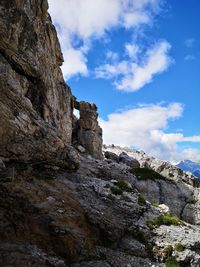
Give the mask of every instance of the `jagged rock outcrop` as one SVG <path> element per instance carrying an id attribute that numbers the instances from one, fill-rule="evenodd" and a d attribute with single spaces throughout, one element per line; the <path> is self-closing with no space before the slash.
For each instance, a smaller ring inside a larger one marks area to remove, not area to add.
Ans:
<path id="1" fill-rule="evenodd" d="M 79 102 L 76 100 L 74 100 L 74 106 L 80 113 L 80 118 L 78 119 L 74 118 L 74 138 L 73 142 L 77 142 L 77 143 L 82 145 L 92 156 L 98 159 L 102 159 L 103 158 L 102 153 L 102 130 L 98 124 L 98 117 L 97 108 L 95 104 L 88 103 L 83 101 Z"/>
<path id="2" fill-rule="evenodd" d="M 48 8 L 47 0 L 13 0 L 9 1 L 3 0 L 0 4 L 0 92 L 0 122 L 1 126 L 0 131 L 0 157 L 21 161 L 43 161 L 57 158 L 65 150 L 65 146 L 71 144 L 72 140 L 73 99 L 70 89 L 65 83 L 60 67 L 63 62 L 63 58 L 55 29 L 47 12 Z M 95 157 L 101 144 L 100 139 L 96 140 L 96 136 L 92 132 L 97 130 L 92 128 L 90 132 L 84 132 L 88 115 L 88 120 L 94 119 L 93 123 L 95 123 L 96 115 L 94 106 L 89 104 L 80 103 L 83 125 L 81 123 L 80 137 L 91 154 L 94 152 Z M 91 144 L 87 141 L 88 136 L 91 140 Z M 90 113 L 85 112 L 87 108 L 90 109 Z M 65 159 L 60 159 L 64 163 Z"/>

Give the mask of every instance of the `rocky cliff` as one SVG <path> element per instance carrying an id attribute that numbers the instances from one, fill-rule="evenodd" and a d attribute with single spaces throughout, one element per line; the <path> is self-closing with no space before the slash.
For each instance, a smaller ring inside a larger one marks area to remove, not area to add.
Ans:
<path id="1" fill-rule="evenodd" d="M 200 267 L 200 188 L 200 184 L 198 180 L 165 162 L 158 161 L 140 152 L 113 146 L 104 147 L 105 158 L 102 153 L 102 133 L 97 121 L 98 114 L 95 104 L 77 101 L 64 81 L 60 67 L 63 60 L 55 29 L 48 14 L 48 5 L 46 0 L 1 0 L 0 5 L 0 121 L 1 125 L 0 130 L 0 267 L 23 267 L 27 266 L 44 267 L 106 267 L 185 266 Z M 74 107 L 80 111 L 80 118 L 76 118 L 73 114 Z"/>
<path id="2" fill-rule="evenodd" d="M 65 155 L 70 152 L 64 148 L 72 143 L 72 126 L 74 99 L 69 88 L 65 83 L 60 67 L 63 63 L 63 59 L 56 32 L 48 12 L 48 4 L 46 0 L 16 0 L 6 1 L 2 0 L 0 6 L 0 13 L 1 17 L 0 24 L 0 73 L 1 77 L 0 84 L 1 95 L 0 102 L 1 107 L 0 114 L 0 157 L 25 161 L 31 161 L 52 160 L 54 157 L 65 161 Z M 82 131 L 80 138 L 80 142 L 86 143 L 87 138 Z M 94 155 L 98 157 L 101 153 L 100 147 L 98 146 L 99 153 Z M 85 112 L 90 112 L 90 105 Z M 95 116 L 94 120 L 97 125 L 97 116 Z M 96 149 L 91 147 L 90 152 Z M 95 132 L 92 137 L 95 139 Z"/>

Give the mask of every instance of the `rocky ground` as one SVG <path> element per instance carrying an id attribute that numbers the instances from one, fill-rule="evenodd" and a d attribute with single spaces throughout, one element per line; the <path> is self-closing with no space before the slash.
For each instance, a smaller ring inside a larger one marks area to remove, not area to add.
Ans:
<path id="1" fill-rule="evenodd" d="M 188 205 L 194 206 L 194 214 L 197 209 L 192 197 L 194 187 L 181 180 L 177 181 L 167 177 L 157 177 L 153 180 L 146 175 L 145 179 L 135 175 L 133 171 L 139 168 L 130 167 L 131 158 L 126 156 L 129 162 L 117 162 L 111 159 L 97 160 L 84 153 L 79 153 L 80 167 L 76 172 L 71 172 L 44 164 L 38 165 L 30 165 L 11 163 L 6 163 L 7 176 L 1 179 L 0 188 L 1 192 L 0 197 L 0 241 L 0 266 L 62 266 L 85 267 L 89 266 L 96 267 L 106 266 L 115 267 L 156 266 L 200 266 L 200 228 L 192 221 L 190 225 L 180 211 Z M 151 202 L 150 195 L 155 196 L 157 182 L 163 189 L 159 197 Z M 168 221 L 165 217 L 169 213 L 178 215 L 175 217 L 168 215 Z M 165 265 L 172 260 L 174 265 Z"/>

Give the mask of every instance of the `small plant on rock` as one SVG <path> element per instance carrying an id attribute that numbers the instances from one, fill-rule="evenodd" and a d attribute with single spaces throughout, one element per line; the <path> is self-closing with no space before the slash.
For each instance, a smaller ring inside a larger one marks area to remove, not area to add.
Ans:
<path id="1" fill-rule="evenodd" d="M 138 198 L 138 203 L 140 206 L 144 206 L 146 203 L 146 201 L 144 197 L 140 194 Z"/>
<path id="2" fill-rule="evenodd" d="M 117 186 L 123 191 L 130 192 L 132 192 L 132 188 L 130 186 L 127 181 L 123 180 L 119 181 L 118 181 L 116 185 Z"/>
<path id="3" fill-rule="evenodd" d="M 185 246 L 184 245 L 180 243 L 176 243 L 175 245 L 175 249 L 179 252 L 181 252 L 185 250 Z"/>
<path id="4" fill-rule="evenodd" d="M 168 257 L 172 255 L 173 250 L 173 246 L 172 245 L 168 245 L 163 249 L 163 253 Z"/>
<path id="5" fill-rule="evenodd" d="M 117 195 L 122 195 L 123 192 L 119 187 L 111 186 L 110 189 L 112 193 L 112 194 Z"/>

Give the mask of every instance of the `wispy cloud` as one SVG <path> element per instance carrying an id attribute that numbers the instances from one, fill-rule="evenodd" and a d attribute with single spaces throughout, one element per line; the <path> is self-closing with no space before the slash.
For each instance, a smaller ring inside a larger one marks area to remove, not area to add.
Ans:
<path id="1" fill-rule="evenodd" d="M 172 161 L 187 158 L 194 159 L 194 156 L 200 160 L 200 153 L 196 150 L 186 149 L 180 152 L 179 149 L 179 143 L 190 142 L 200 142 L 200 136 L 191 136 L 187 137 L 182 133 L 166 133 L 166 130 L 169 125 L 170 121 L 180 118 L 183 113 L 183 105 L 179 103 L 173 103 L 166 105 L 158 104 L 142 106 L 127 110 L 111 114 L 108 116 L 108 120 L 100 120 L 100 123 L 103 129 L 105 144 L 113 144 L 124 146 L 132 146 L 141 148 L 146 152 L 158 158 Z"/>
<path id="2" fill-rule="evenodd" d="M 96 69 L 96 78 L 114 79 L 114 83 L 118 89 L 131 92 L 136 91 L 140 89 L 144 86 L 152 81 L 154 76 L 165 71 L 173 62 L 172 58 L 169 55 L 169 53 L 171 46 L 167 41 L 163 40 L 156 43 L 154 46 L 147 50 L 145 54 L 140 54 L 138 45 L 126 44 L 125 49 L 129 59 L 120 60 L 122 61 L 116 60 L 108 64 L 104 64 Z"/>
<path id="3" fill-rule="evenodd" d="M 189 38 L 185 40 L 185 46 L 188 48 L 192 48 L 193 47 L 195 43 L 195 39 L 193 38 Z"/>
<path id="4" fill-rule="evenodd" d="M 185 56 L 184 60 L 186 61 L 190 61 L 195 60 L 195 56 L 190 54 L 189 54 Z"/>
<path id="5" fill-rule="evenodd" d="M 88 74 L 87 54 L 90 50 L 94 39 L 100 39 L 108 34 L 111 29 L 115 29 L 118 27 L 129 29 L 135 28 L 146 24 L 151 24 L 155 15 L 160 11 L 160 3 L 164 0 L 134 0 L 136 1 L 128 0 L 80 0 L 61 0 L 57 1 L 53 0 L 49 0 L 50 12 L 59 34 L 59 39 L 60 39 L 65 61 L 63 68 L 64 74 L 66 78 L 70 78 L 71 76 L 79 74 L 84 75 Z"/>

